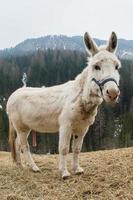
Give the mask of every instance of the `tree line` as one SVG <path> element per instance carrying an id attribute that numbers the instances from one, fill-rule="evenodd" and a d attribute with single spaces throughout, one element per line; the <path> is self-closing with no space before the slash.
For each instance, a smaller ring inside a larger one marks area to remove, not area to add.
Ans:
<path id="1" fill-rule="evenodd" d="M 27 74 L 28 79 L 27 86 L 33 87 L 50 86 L 60 84 L 72 79 L 74 79 L 76 75 L 80 73 L 86 65 L 87 61 L 86 54 L 77 51 L 65 50 L 55 50 L 47 49 L 49 50 L 42 51 L 38 50 L 38 51 L 30 55 L 11 57 L 0 59 L 0 150 L 9 150 L 8 139 L 8 117 L 6 113 L 6 103 L 8 98 L 13 91 L 22 86 L 22 76 L 24 72 Z M 84 140 L 83 151 L 87 151 L 103 149 L 107 149 L 124 147 L 133 146 L 133 60 L 121 60 L 122 66 L 120 70 L 121 79 L 120 84 L 121 96 L 119 104 L 114 106 L 110 106 L 105 103 L 99 107 L 99 111 L 94 124 L 90 128 Z M 35 152 L 42 153 L 58 153 L 58 133 L 54 134 L 43 134 L 37 133 L 37 146 L 32 148 L 32 138 L 30 135 L 29 140 L 31 145 L 31 149 Z"/>

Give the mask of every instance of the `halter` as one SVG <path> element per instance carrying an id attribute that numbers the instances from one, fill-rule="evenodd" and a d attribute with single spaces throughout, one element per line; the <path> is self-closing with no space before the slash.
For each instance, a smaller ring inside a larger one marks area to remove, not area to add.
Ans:
<path id="1" fill-rule="evenodd" d="M 114 83 L 117 85 L 118 89 L 119 87 L 115 79 L 113 78 L 108 78 L 101 80 L 99 80 L 99 81 L 94 78 L 92 78 L 92 82 L 93 81 L 99 86 L 102 96 L 103 94 L 102 90 L 104 85 L 104 84 L 110 81 L 116 82 Z"/>

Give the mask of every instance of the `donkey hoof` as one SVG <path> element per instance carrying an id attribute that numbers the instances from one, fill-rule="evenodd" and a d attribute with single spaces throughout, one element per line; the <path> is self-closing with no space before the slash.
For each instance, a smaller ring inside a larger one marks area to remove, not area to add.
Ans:
<path id="1" fill-rule="evenodd" d="M 75 170 L 75 174 L 77 175 L 84 174 L 84 172 L 83 168 L 79 167 Z"/>
<path id="2" fill-rule="evenodd" d="M 37 166 L 33 166 L 32 169 L 33 172 L 40 172 L 40 170 Z"/>
<path id="3" fill-rule="evenodd" d="M 70 176 L 70 174 L 67 170 L 63 172 L 62 177 L 64 180 L 68 179 Z"/>

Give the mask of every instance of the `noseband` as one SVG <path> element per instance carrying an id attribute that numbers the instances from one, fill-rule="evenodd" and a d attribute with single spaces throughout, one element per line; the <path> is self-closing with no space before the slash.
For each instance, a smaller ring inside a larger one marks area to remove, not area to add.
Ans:
<path id="1" fill-rule="evenodd" d="M 102 90 L 104 85 L 104 84 L 110 81 L 116 82 L 114 83 L 117 85 L 118 89 L 119 87 L 115 79 L 111 78 L 107 78 L 102 80 L 97 81 L 95 78 L 92 78 L 92 82 L 93 81 L 99 86 L 102 96 L 103 94 Z"/>

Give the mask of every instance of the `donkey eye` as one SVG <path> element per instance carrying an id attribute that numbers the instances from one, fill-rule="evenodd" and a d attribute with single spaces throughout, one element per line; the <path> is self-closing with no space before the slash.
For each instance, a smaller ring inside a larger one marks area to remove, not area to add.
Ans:
<path id="1" fill-rule="evenodd" d="M 115 68 L 117 71 L 119 67 L 119 65 L 116 65 Z"/>
<path id="2" fill-rule="evenodd" d="M 95 70 L 101 70 L 100 66 L 96 65 L 94 66 Z"/>

